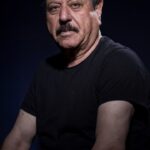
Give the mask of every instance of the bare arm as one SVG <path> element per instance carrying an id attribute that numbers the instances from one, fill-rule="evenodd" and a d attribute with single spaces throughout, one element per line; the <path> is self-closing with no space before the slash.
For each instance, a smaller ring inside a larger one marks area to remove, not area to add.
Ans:
<path id="1" fill-rule="evenodd" d="M 20 111 L 15 124 L 13 128 L 9 134 L 6 138 L 2 147 L 2 150 L 28 150 L 30 147 L 30 145 L 34 136 L 35 136 L 36 130 L 36 117 L 22 110 L 20 110 Z"/>
<path id="2" fill-rule="evenodd" d="M 125 150 L 125 145 L 126 139 L 128 132 L 130 121 L 134 111 L 133 105 L 128 102 L 124 101 L 120 101 L 116 100 L 116 101 L 107 102 L 98 107 L 98 112 L 97 117 L 96 136 L 96 141 L 92 149 L 93 150 Z"/>

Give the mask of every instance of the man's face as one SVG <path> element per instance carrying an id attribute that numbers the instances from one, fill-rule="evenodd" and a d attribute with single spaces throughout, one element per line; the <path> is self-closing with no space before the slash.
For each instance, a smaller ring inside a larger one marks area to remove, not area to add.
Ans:
<path id="1" fill-rule="evenodd" d="M 98 36 L 100 22 L 99 18 L 101 14 L 101 6 L 96 9 L 94 9 L 92 4 L 92 0 L 46 0 L 46 10 L 47 24 L 49 32 L 50 32 L 57 43 L 62 47 L 66 49 L 78 48 L 82 49 L 86 48 L 86 45 Z"/>

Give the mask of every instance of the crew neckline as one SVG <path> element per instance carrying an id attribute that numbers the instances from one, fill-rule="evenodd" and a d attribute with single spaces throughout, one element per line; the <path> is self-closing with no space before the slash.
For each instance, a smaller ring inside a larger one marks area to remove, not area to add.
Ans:
<path id="1" fill-rule="evenodd" d="M 73 70 L 77 68 L 78 68 L 84 64 L 96 53 L 97 49 L 101 49 L 101 46 L 105 38 L 106 37 L 102 36 L 99 41 L 96 47 L 95 48 L 87 58 L 82 61 L 78 64 L 74 66 L 70 67 L 66 67 L 63 69 L 68 70 Z"/>

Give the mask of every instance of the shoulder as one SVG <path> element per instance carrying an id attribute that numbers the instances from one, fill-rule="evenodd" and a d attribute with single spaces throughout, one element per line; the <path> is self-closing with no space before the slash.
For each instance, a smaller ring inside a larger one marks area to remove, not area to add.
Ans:
<path id="1" fill-rule="evenodd" d="M 104 36 L 101 41 L 98 47 L 99 49 L 99 53 L 102 55 L 103 59 L 103 67 L 108 68 L 106 67 L 110 67 L 116 69 L 123 69 L 125 71 L 127 69 L 134 71 L 138 70 L 142 71 L 146 71 L 147 69 L 143 63 L 141 59 L 135 51 L 128 47 L 116 42 L 105 36 Z"/>
<path id="2" fill-rule="evenodd" d="M 99 89 L 99 97 L 101 97 L 101 101 L 104 100 L 110 100 L 119 99 L 132 101 L 132 103 L 137 103 L 141 105 L 145 105 L 149 103 L 148 99 L 148 95 L 150 90 L 150 75 L 147 69 L 139 57 L 134 51 L 127 47 L 113 41 L 107 38 L 104 42 L 105 42 L 105 49 L 103 49 L 103 53 L 105 56 L 103 59 L 102 67 L 99 70 L 99 74 L 97 84 L 97 89 Z"/>

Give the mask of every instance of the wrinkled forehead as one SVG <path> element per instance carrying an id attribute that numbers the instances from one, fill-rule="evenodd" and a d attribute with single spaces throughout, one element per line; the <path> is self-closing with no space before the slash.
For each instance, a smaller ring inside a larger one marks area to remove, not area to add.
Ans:
<path id="1" fill-rule="evenodd" d="M 94 7 L 98 2 L 100 0 L 91 0 L 93 4 Z M 46 1 L 50 1 L 48 0 L 43 0 Z"/>

